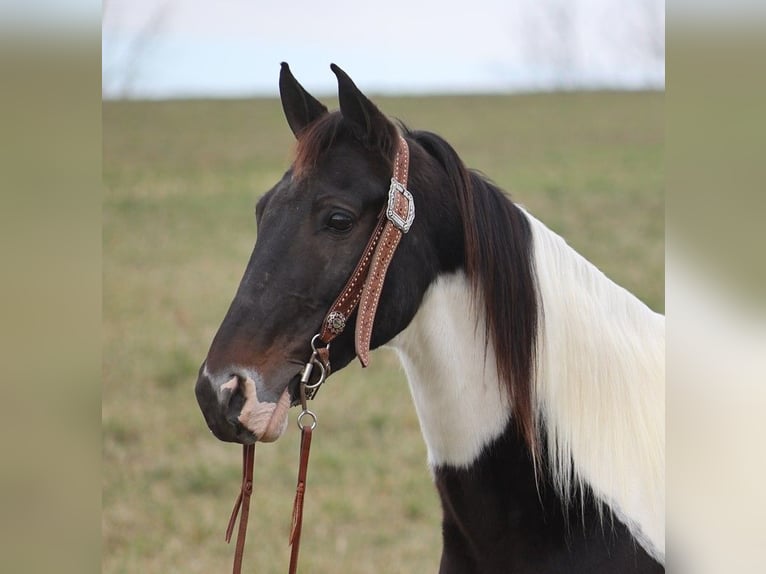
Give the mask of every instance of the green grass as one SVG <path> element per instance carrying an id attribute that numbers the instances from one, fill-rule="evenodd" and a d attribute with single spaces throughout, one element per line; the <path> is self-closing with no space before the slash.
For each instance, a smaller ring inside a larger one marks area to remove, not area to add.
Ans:
<path id="1" fill-rule="evenodd" d="M 277 100 L 111 103 L 103 104 L 104 131 L 103 476 L 103 572 L 219 572 L 228 570 L 233 550 L 223 542 L 223 531 L 238 488 L 240 448 L 216 441 L 207 430 L 193 396 L 196 371 L 234 293 L 256 237 L 253 210 L 256 198 L 278 179 L 289 164 L 293 141 Z M 663 94 L 655 93 L 600 93 L 499 97 L 377 98 L 380 108 L 411 126 L 445 135 L 469 165 L 483 171 L 610 276 L 661 312 L 664 302 Z M 312 450 L 301 564 L 303 572 L 429 572 L 437 569 L 440 547 L 440 511 L 425 460 L 425 451 L 404 378 L 394 356 L 379 350 L 366 372 L 354 365 L 333 376 L 314 404 L 320 420 Z M 245 569 L 267 573 L 287 570 L 287 538 L 297 463 L 297 432 L 293 424 L 279 442 L 257 448 L 256 479 Z"/>

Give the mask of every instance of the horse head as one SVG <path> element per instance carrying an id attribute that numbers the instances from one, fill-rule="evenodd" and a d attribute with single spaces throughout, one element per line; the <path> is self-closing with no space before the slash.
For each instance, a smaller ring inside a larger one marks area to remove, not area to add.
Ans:
<path id="1" fill-rule="evenodd" d="M 331 66 L 338 79 L 340 110 L 331 112 L 300 85 L 283 62 L 279 82 L 282 105 L 288 123 L 297 140 L 294 162 L 277 184 L 261 197 L 256 206 L 257 240 L 235 296 L 213 340 L 207 356 L 200 369 L 195 389 L 198 402 L 211 431 L 221 440 L 242 443 L 274 441 L 285 431 L 288 407 L 297 401 L 300 371 L 310 353 L 312 337 L 320 330 L 324 317 L 358 263 L 388 196 L 399 129 L 367 98 L 338 66 Z M 371 348 L 381 346 L 407 326 L 440 265 L 436 244 L 440 237 L 431 230 L 433 219 L 449 220 L 443 204 L 434 210 L 433 216 L 420 217 L 402 242 L 389 268 L 372 331 Z M 347 365 L 355 356 L 353 329 L 347 329 L 331 344 L 330 361 L 335 371 Z M 410 149 L 413 194 L 417 194 L 425 177 L 437 177 L 426 153 L 415 144 Z"/>

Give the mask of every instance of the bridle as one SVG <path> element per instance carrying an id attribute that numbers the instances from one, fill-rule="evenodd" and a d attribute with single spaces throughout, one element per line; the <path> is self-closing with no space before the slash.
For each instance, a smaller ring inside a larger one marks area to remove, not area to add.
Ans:
<path id="1" fill-rule="evenodd" d="M 408 232 L 414 220 L 415 212 L 413 197 L 407 189 L 409 166 L 409 148 L 405 138 L 399 137 L 387 202 L 380 214 L 375 228 L 353 272 L 323 320 L 320 332 L 313 336 L 311 342 L 312 354 L 301 372 L 299 390 L 301 410 L 297 419 L 301 434 L 299 469 L 289 542 L 291 549 L 289 574 L 295 574 L 299 552 L 308 463 L 312 434 L 317 424 L 317 415 L 307 408 L 307 400 L 312 400 L 331 372 L 329 357 L 330 343 L 345 330 L 350 317 L 358 307 L 355 334 L 355 351 L 363 367 L 368 366 L 373 323 L 388 268 L 403 235 Z M 230 518 L 225 539 L 229 542 L 238 516 L 241 511 L 233 568 L 234 574 L 240 574 L 244 549 L 250 498 L 252 491 L 255 444 L 243 445 L 243 469 L 241 489 Z M 311 380 L 316 368 L 319 374 L 316 380 Z"/>

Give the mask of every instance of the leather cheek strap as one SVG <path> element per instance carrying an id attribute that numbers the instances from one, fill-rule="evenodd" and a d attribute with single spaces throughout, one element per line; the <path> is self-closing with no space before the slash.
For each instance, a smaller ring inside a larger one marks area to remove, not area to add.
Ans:
<path id="1" fill-rule="evenodd" d="M 355 335 L 355 345 L 356 353 L 363 367 L 367 367 L 369 363 L 372 329 L 383 285 L 388 268 L 402 235 L 400 231 L 391 225 L 386 225 L 382 238 L 374 254 L 369 275 L 362 292 L 357 319 Z"/>
<path id="2" fill-rule="evenodd" d="M 320 338 L 327 345 L 345 329 L 348 319 L 360 301 L 365 280 L 368 275 L 373 257 L 385 227 L 385 213 L 381 213 L 377 224 L 354 271 L 340 294 L 331 307 L 323 323 Z"/>
<path id="3" fill-rule="evenodd" d="M 363 367 L 368 367 L 372 330 L 377 309 L 386 275 L 389 267 L 403 234 L 407 232 L 414 218 L 414 204 L 412 197 L 406 189 L 408 180 L 409 160 L 409 149 L 405 140 L 401 136 L 397 153 L 386 215 L 384 227 L 370 265 L 370 270 L 364 285 L 360 300 L 355 333 L 355 345 L 356 353 Z"/>
<path id="4" fill-rule="evenodd" d="M 407 232 L 414 219 L 414 202 L 412 196 L 406 188 L 409 168 L 409 147 L 404 138 L 400 136 L 394 166 L 394 170 L 388 200 L 379 217 L 378 222 L 353 273 L 325 317 L 320 334 L 320 339 L 327 345 L 345 329 L 349 317 L 358 306 L 358 311 L 355 335 L 355 349 L 362 365 L 366 367 L 369 363 L 369 357 L 372 329 L 385 277 L 394 254 L 403 234 Z"/>

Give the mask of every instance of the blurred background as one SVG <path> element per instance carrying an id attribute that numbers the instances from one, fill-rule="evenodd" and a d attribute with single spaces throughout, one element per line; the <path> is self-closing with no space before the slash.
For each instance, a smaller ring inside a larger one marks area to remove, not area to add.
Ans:
<path id="1" fill-rule="evenodd" d="M 294 140 L 276 98 L 279 63 L 287 60 L 299 81 L 332 108 L 337 107 L 330 61 L 340 65 L 386 114 L 445 136 L 469 166 L 480 169 L 612 277 L 656 310 L 664 311 L 664 3 L 656 0 L 540 0 L 535 2 L 478 0 L 465 7 L 442 2 L 326 3 L 293 2 L 108 0 L 104 5 L 102 42 L 103 148 L 103 457 L 102 572 L 226 572 L 234 550 L 223 543 L 223 533 L 240 481 L 240 447 L 215 441 L 205 425 L 192 393 L 197 369 L 237 287 L 257 234 L 252 210 L 259 195 L 271 187 L 290 164 Z M 440 509 L 426 464 L 426 454 L 406 382 L 394 356 L 383 350 L 374 353 L 371 369 L 363 371 L 355 364 L 334 375 L 314 404 L 320 420 L 312 452 L 301 567 L 305 572 L 434 572 L 440 556 Z M 260 573 L 286 570 L 288 532 L 297 461 L 298 435 L 293 422 L 279 442 L 257 447 L 256 480 L 245 566 Z"/>
<path id="2" fill-rule="evenodd" d="M 449 3 L 390 0 L 384 3 L 358 2 L 352 6 L 340 0 L 328 0 L 320 5 L 306 0 L 294 0 L 289 3 L 229 0 L 213 3 L 202 0 L 104 0 L 102 45 L 103 91 L 106 98 L 148 98 L 275 95 L 274 65 L 284 60 L 297 66 L 303 83 L 319 94 L 334 93 L 334 80 L 327 70 L 331 60 L 354 72 L 355 82 L 376 93 L 495 93 L 587 89 L 663 89 L 665 76 L 665 0 L 475 0 L 467 7 Z"/>

